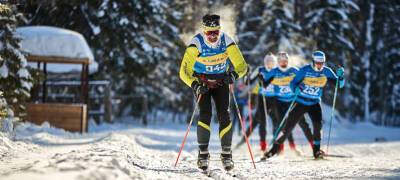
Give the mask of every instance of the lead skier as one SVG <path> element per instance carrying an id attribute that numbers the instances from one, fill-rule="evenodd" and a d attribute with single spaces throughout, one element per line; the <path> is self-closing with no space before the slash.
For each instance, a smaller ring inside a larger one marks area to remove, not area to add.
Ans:
<path id="1" fill-rule="evenodd" d="M 197 166 L 204 171 L 208 169 L 210 156 L 208 148 L 210 137 L 210 125 L 212 114 L 211 98 L 215 101 L 216 108 L 219 125 L 219 135 L 222 149 L 221 154 L 221 160 L 224 168 L 229 171 L 234 168 L 234 163 L 232 159 L 231 142 L 232 144 L 232 124 L 229 115 L 229 85 L 246 73 L 247 69 L 247 65 L 236 43 L 226 34 L 221 31 L 220 20 L 220 15 L 208 14 L 202 18 L 202 31 L 194 36 L 186 49 L 180 68 L 180 77 L 186 84 L 192 88 L 198 98 L 201 93 L 201 98 L 199 102 L 200 114 L 197 126 L 197 139 L 199 148 Z"/>

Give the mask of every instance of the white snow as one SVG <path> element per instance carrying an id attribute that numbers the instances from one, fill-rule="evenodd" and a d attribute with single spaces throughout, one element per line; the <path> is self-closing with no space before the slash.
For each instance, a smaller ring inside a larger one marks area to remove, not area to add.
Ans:
<path id="1" fill-rule="evenodd" d="M 89 70 L 91 73 L 97 71 L 98 65 L 94 58 L 90 48 L 82 35 L 76 32 L 69 30 L 55 27 L 43 26 L 26 26 L 17 28 L 16 32 L 22 39 L 21 45 L 22 49 L 32 55 L 41 56 L 54 56 L 72 58 L 89 58 L 91 62 L 89 66 Z M 59 73 L 75 71 L 81 71 L 82 68 L 81 65 L 49 64 L 47 66 L 48 71 L 53 72 L 59 72 Z M 28 63 L 33 68 L 37 67 L 36 63 Z"/>
<path id="2" fill-rule="evenodd" d="M 5 78 L 7 78 L 9 74 L 8 75 L 9 71 L 8 68 L 6 64 L 7 63 L 3 63 L 3 64 L 0 68 L 0 77 Z"/>
<path id="3" fill-rule="evenodd" d="M 27 69 L 23 68 L 21 70 L 20 68 L 18 72 L 17 72 L 19 77 L 24 78 L 26 78 L 30 76 L 30 74 Z"/>
<path id="4" fill-rule="evenodd" d="M 0 133 L 0 179 L 134 179 L 209 179 L 196 169 L 197 148 L 195 126 L 192 129 L 188 137 L 187 142 L 177 167 L 173 166 L 176 158 L 178 149 L 186 129 L 186 125 L 166 123 L 145 127 L 136 123 L 127 121 L 110 125 L 91 126 L 88 134 L 69 133 L 59 129 L 52 128 L 46 123 L 41 126 L 37 126 L 27 123 L 22 124 L 16 127 L 14 141 L 10 141 L 8 134 Z M 377 127 L 370 124 L 340 124 L 335 121 L 332 134 L 331 146 L 328 153 L 333 154 L 352 156 L 351 158 L 329 158 L 319 161 L 311 160 L 311 149 L 306 143 L 300 130 L 296 128 L 294 134 L 299 147 L 307 157 L 300 157 L 296 156 L 286 148 L 285 154 L 257 164 L 257 169 L 253 169 L 246 147 L 244 146 L 234 151 L 235 170 L 240 174 L 239 179 L 359 179 L 370 178 L 374 179 L 393 178 L 400 178 L 400 159 L 398 155 L 400 150 L 400 134 L 398 129 Z M 220 145 L 218 135 L 218 124 L 212 124 L 212 133 L 210 142 L 211 162 L 210 166 L 213 170 L 212 179 L 233 179 L 220 171 L 221 166 L 219 159 Z M 250 138 L 250 142 L 255 155 L 255 160 L 259 159 L 261 154 L 258 148 L 258 137 L 257 133 Z M 374 139 L 387 140 L 387 142 L 374 142 Z M 235 131 L 234 142 L 240 140 Z M 324 112 L 330 109 L 324 107 Z M 268 140 L 272 137 L 268 136 Z"/>

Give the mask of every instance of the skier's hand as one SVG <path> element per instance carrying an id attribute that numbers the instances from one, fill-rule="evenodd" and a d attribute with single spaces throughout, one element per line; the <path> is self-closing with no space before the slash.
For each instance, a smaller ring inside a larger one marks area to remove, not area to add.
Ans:
<path id="1" fill-rule="evenodd" d="M 262 73 L 259 73 L 257 76 L 260 81 L 264 81 L 264 77 L 263 77 Z"/>
<path id="2" fill-rule="evenodd" d="M 336 72 L 336 73 L 339 78 L 339 79 L 343 79 L 344 75 L 344 68 L 343 67 L 339 67 Z"/>
<path id="3" fill-rule="evenodd" d="M 196 94 L 205 94 L 209 91 L 208 87 L 204 85 L 199 83 L 200 82 L 194 81 L 191 86 L 193 90 L 194 90 Z"/>
<path id="4" fill-rule="evenodd" d="M 299 94 L 300 93 L 300 89 L 297 85 L 297 87 L 295 87 L 295 92 L 294 90 L 295 94 Z"/>
<path id="5" fill-rule="evenodd" d="M 243 78 L 244 83 L 247 84 L 250 82 L 250 78 L 249 75 L 245 75 Z"/>
<path id="6" fill-rule="evenodd" d="M 234 84 L 232 83 L 238 78 L 238 74 L 236 72 L 232 71 L 233 72 L 229 72 L 225 77 L 224 76 L 223 83 L 228 85 L 230 84 Z"/>

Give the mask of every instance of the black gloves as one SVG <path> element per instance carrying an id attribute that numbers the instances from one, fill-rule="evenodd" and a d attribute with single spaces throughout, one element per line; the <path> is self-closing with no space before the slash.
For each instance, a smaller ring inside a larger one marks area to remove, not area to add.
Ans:
<path id="1" fill-rule="evenodd" d="M 232 71 L 233 72 L 228 72 L 226 76 L 224 77 L 223 82 L 225 84 L 230 85 L 228 84 L 233 84 L 234 81 L 238 78 L 238 74 L 236 72 Z"/>
<path id="2" fill-rule="evenodd" d="M 264 82 L 264 78 L 262 74 L 263 73 L 259 73 L 257 76 L 259 80 L 259 83 L 265 88 L 266 87 L 266 83 Z"/>
<path id="3" fill-rule="evenodd" d="M 205 94 L 209 91 L 208 87 L 204 85 L 199 83 L 200 82 L 194 81 L 191 86 L 193 90 L 194 90 L 196 94 Z"/>

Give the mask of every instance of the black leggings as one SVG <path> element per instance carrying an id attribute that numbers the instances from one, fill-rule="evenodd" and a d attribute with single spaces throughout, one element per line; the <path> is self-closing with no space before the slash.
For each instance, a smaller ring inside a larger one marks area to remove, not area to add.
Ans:
<path id="1" fill-rule="evenodd" d="M 280 144 L 282 144 L 292 131 L 297 123 L 302 120 L 304 120 L 304 113 L 308 113 L 312 121 L 313 127 L 313 134 L 312 138 L 308 138 L 311 143 L 311 139 L 315 142 L 319 143 L 321 139 L 322 119 L 321 107 L 319 103 L 314 105 L 308 106 L 304 105 L 300 103 L 295 103 L 295 105 L 294 109 L 290 112 L 286 123 L 278 137 L 275 143 Z"/>
<path id="2" fill-rule="evenodd" d="M 293 125 L 295 126 L 297 123 L 298 122 L 300 127 L 304 133 L 305 136 L 308 142 L 311 143 L 313 135 L 308 123 L 306 121 L 303 114 L 301 116 L 297 116 L 298 118 L 297 122 Z M 283 118 L 290 105 L 290 102 L 285 102 L 277 100 L 277 104 L 279 113 L 279 120 L 275 122 L 274 123 L 274 133 L 275 133 L 281 122 L 281 121 Z M 287 136 L 289 143 L 293 144 L 295 143 L 294 140 L 293 135 L 291 130 L 290 132 L 288 132 Z M 284 124 L 281 130 L 283 131 L 285 124 Z M 289 123 L 288 118 L 285 123 Z"/>
<path id="3" fill-rule="evenodd" d="M 221 145 L 223 149 L 230 149 L 232 140 L 232 124 L 229 115 L 229 86 L 225 84 L 211 89 L 207 93 L 202 95 L 199 104 L 200 112 L 197 129 L 197 138 L 200 150 L 203 151 L 207 150 L 210 138 L 210 126 L 212 114 L 212 110 L 211 97 L 214 101 L 217 113 L 217 117 L 219 124 L 219 136 L 221 140 Z"/>
<path id="4" fill-rule="evenodd" d="M 249 131 L 254 129 L 258 126 L 256 125 L 260 124 L 259 131 L 260 141 L 265 141 L 267 132 L 265 112 L 264 107 L 264 102 L 263 97 L 262 95 L 258 95 L 258 105 L 255 116 L 255 121 L 253 121 L 252 126 L 247 128 L 246 133 L 247 137 L 251 135 L 253 131 Z M 273 122 L 278 120 L 278 114 L 276 106 L 276 101 L 274 97 L 265 97 L 265 99 L 267 106 L 267 112 Z M 245 142 L 244 137 L 243 137 L 241 142 Z"/>

